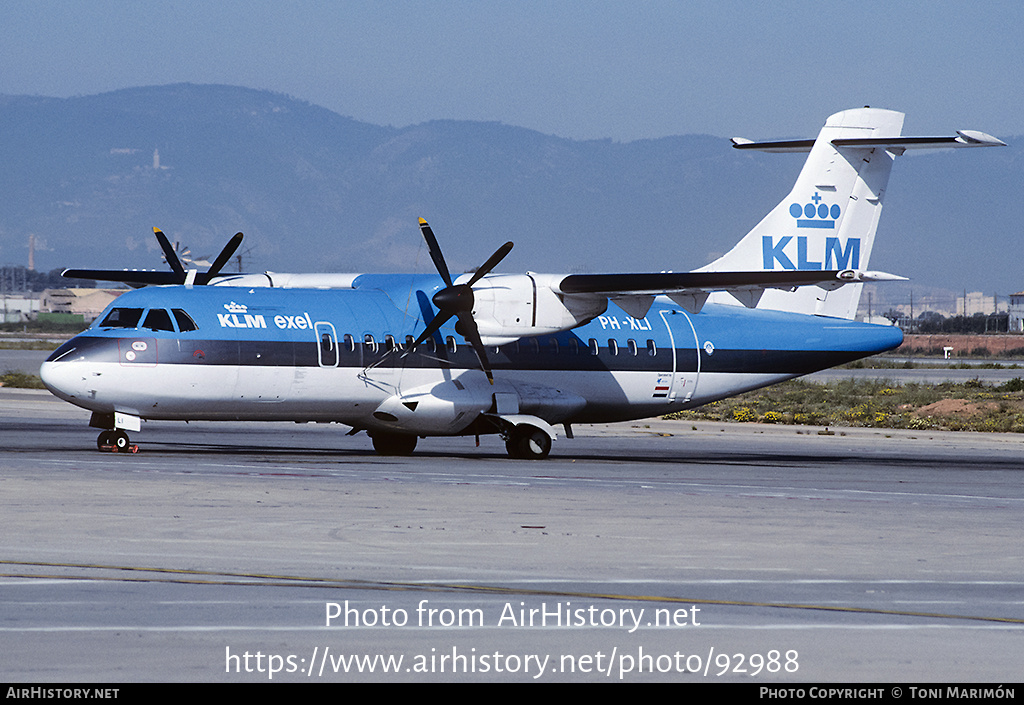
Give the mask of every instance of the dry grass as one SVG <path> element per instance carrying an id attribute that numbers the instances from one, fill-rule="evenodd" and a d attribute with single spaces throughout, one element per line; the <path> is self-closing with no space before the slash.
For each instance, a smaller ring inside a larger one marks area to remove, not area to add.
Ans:
<path id="1" fill-rule="evenodd" d="M 45 388 L 38 376 L 18 372 L 8 371 L 0 375 L 0 387 L 20 388 L 41 389 Z"/>
<path id="2" fill-rule="evenodd" d="M 1016 378 L 1006 384 L 988 388 L 977 380 L 961 383 L 891 385 L 887 382 L 846 380 L 824 384 L 795 380 L 720 401 L 689 411 L 672 414 L 667 418 L 826 426 L 1014 432 L 1024 433 L 1024 380 Z"/>

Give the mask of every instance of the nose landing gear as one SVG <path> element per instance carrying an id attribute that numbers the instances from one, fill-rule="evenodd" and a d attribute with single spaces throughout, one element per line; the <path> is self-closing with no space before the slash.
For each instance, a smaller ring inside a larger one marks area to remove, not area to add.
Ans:
<path id="1" fill-rule="evenodd" d="M 106 430 L 100 433 L 97 439 L 97 446 L 99 450 L 103 452 L 120 453 L 137 453 L 139 449 L 138 444 L 131 444 L 129 437 L 123 430 L 117 429 L 113 430 Z"/>

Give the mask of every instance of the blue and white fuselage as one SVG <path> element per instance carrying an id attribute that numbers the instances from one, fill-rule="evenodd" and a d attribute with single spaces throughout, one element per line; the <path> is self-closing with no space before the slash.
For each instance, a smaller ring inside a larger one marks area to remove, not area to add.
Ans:
<path id="1" fill-rule="evenodd" d="M 171 256 L 172 273 L 139 273 L 75 270 L 74 275 L 150 284 L 179 280 L 183 285 L 150 287 L 123 294 L 84 332 L 57 349 L 42 366 L 41 377 L 53 394 L 93 412 L 91 424 L 104 430 L 98 444 L 122 447 L 144 419 L 302 421 L 337 422 L 369 433 L 380 453 L 409 453 L 420 436 L 499 433 L 514 457 L 545 457 L 558 426 L 638 419 L 682 410 L 895 348 L 903 341 L 900 329 L 853 322 L 863 282 L 898 278 L 867 269 L 893 159 L 909 148 L 998 146 L 1003 143 L 983 133 L 962 131 L 955 137 L 901 137 L 903 114 L 867 108 L 833 114 L 815 140 L 758 143 L 734 139 L 736 148 L 810 152 L 792 192 L 724 256 L 697 271 L 680 273 L 543 275 L 489 273 L 513 246 L 507 242 L 474 274 L 452 279 L 428 224 L 420 222 L 439 275 L 218 275 L 240 238 L 237 234 L 208 273 L 188 272 Z M 156 232 L 167 253 L 167 238 Z"/>
<path id="2" fill-rule="evenodd" d="M 585 325 L 551 335 L 524 338 L 489 349 L 495 384 L 489 384 L 470 345 L 449 325 L 413 350 L 410 343 L 426 325 L 419 310 L 404 304 L 431 295 L 444 286 L 440 279 L 410 276 L 403 296 L 375 287 L 375 276 L 367 275 L 346 290 L 240 288 L 216 286 L 147 288 L 123 294 L 90 328 L 58 349 L 42 367 L 47 385 L 60 397 L 99 414 L 119 412 L 145 419 L 334 421 L 360 429 L 430 435 L 466 433 L 478 416 L 490 411 L 537 416 L 550 424 L 606 422 L 647 417 L 684 409 L 893 348 L 902 342 L 900 329 L 842 320 L 708 303 L 697 315 L 669 302 L 655 302 L 644 318 L 636 319 L 614 305 Z M 390 275 L 383 279 L 394 286 L 400 278 Z"/>

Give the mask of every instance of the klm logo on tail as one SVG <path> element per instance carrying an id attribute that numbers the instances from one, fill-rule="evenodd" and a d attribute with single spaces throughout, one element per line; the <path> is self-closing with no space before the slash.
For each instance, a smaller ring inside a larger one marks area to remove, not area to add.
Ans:
<path id="1" fill-rule="evenodd" d="M 837 204 L 829 205 L 821 202 L 822 198 L 816 191 L 810 200 L 814 203 L 808 203 L 802 206 L 797 203 L 791 204 L 789 211 L 792 216 L 797 219 L 796 224 L 798 228 L 808 228 L 833 229 L 841 214 L 841 207 Z"/>
<path id="2" fill-rule="evenodd" d="M 763 270 L 783 269 L 796 270 L 828 270 L 859 269 L 861 238 L 847 238 L 844 244 L 838 237 L 823 237 L 819 235 L 762 236 Z M 842 212 L 840 205 L 824 203 L 821 195 L 816 191 L 807 204 L 792 203 L 788 211 L 795 220 L 795 228 L 822 229 L 835 229 Z"/>
<path id="3" fill-rule="evenodd" d="M 797 270 L 839 270 L 859 268 L 860 248 L 861 238 L 848 238 L 844 246 L 837 237 L 825 237 L 823 251 L 809 252 L 809 244 L 820 246 L 820 238 L 809 238 L 805 236 L 787 236 L 778 237 L 762 236 L 764 270 L 775 270 L 777 262 L 782 269 Z M 795 264 L 792 257 L 795 241 Z M 812 260 L 811 256 L 821 258 Z"/>

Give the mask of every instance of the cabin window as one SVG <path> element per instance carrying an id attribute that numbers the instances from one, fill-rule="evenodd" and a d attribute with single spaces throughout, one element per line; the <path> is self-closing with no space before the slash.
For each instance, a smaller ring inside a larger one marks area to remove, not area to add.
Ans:
<path id="1" fill-rule="evenodd" d="M 396 349 L 396 342 L 394 336 L 386 333 L 384 341 L 384 348 L 385 352 L 390 352 Z"/>
<path id="2" fill-rule="evenodd" d="M 569 339 L 568 347 L 570 354 L 575 355 L 579 355 L 579 342 L 577 338 L 574 337 Z"/>
<path id="3" fill-rule="evenodd" d="M 530 348 L 529 352 L 535 354 L 539 354 L 540 346 L 539 342 L 537 338 L 530 338 Z"/>
<path id="4" fill-rule="evenodd" d="M 344 334 L 343 341 L 345 349 L 349 352 L 354 352 L 355 348 L 355 342 L 353 336 L 350 334 Z"/>
<path id="5" fill-rule="evenodd" d="M 551 350 L 551 352 L 557 354 L 559 351 L 559 344 L 557 338 L 551 337 L 553 338 L 549 338 L 549 343 Z"/>
<path id="6" fill-rule="evenodd" d="M 448 336 L 446 340 L 447 344 L 448 351 L 452 353 L 457 353 L 457 342 L 453 336 Z"/>
<path id="7" fill-rule="evenodd" d="M 618 355 L 618 347 L 616 339 L 608 339 L 608 350 L 611 355 Z"/>
<path id="8" fill-rule="evenodd" d="M 591 338 L 589 341 L 589 346 L 591 354 L 595 356 L 599 355 L 599 349 L 598 340 Z"/>
<path id="9" fill-rule="evenodd" d="M 186 332 L 198 330 L 198 327 L 189 314 L 182 309 L 172 309 L 172 312 L 180 332 Z"/>
<path id="10" fill-rule="evenodd" d="M 143 328 L 155 331 L 166 331 L 173 332 L 174 329 L 169 312 L 163 309 L 150 309 L 146 316 Z"/>
<path id="11" fill-rule="evenodd" d="M 113 328 L 137 328 L 143 312 L 142 308 L 114 308 L 109 312 L 100 325 L 100 327 Z"/>
<path id="12" fill-rule="evenodd" d="M 371 334 L 366 334 L 364 337 L 364 343 L 368 349 L 372 353 L 376 353 L 378 347 L 373 335 Z"/>
<path id="13" fill-rule="evenodd" d="M 412 335 L 407 335 L 405 338 L 405 345 L 406 349 L 412 350 L 415 340 Z"/>
<path id="14" fill-rule="evenodd" d="M 634 356 L 638 356 L 638 347 L 637 342 L 633 339 L 628 339 L 628 346 L 630 353 Z"/>
<path id="15" fill-rule="evenodd" d="M 647 349 L 649 356 L 655 357 L 657 353 L 657 350 L 655 342 L 653 339 L 647 339 Z"/>

